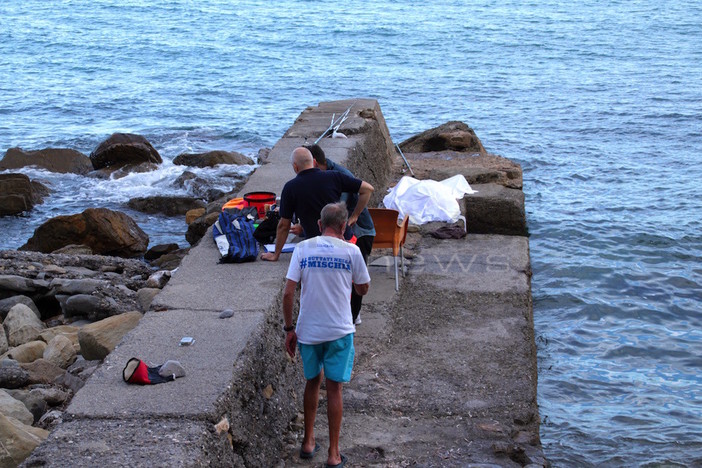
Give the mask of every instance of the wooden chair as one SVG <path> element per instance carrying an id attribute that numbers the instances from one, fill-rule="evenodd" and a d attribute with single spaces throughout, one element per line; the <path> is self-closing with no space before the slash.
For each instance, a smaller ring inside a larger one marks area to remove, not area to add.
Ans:
<path id="1" fill-rule="evenodd" d="M 398 253 L 401 259 L 403 277 L 404 275 L 404 265 L 403 246 L 405 242 L 409 217 L 405 216 L 404 220 L 398 225 L 399 212 L 397 210 L 376 208 L 368 208 L 369 212 L 372 218 L 376 232 L 376 235 L 373 242 L 373 248 L 391 248 L 393 253 L 395 274 L 395 285 L 396 291 L 399 290 L 398 263 Z"/>

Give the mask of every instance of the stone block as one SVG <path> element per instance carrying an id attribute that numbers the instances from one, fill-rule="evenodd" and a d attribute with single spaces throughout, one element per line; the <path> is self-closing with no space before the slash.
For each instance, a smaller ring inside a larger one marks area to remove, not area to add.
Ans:
<path id="1" fill-rule="evenodd" d="M 471 185 L 478 193 L 467 195 L 461 200 L 462 210 L 466 217 L 468 233 L 509 235 L 524 236 L 528 235 L 524 203 L 524 193 L 520 190 L 507 188 L 499 184 L 492 183 Z"/>

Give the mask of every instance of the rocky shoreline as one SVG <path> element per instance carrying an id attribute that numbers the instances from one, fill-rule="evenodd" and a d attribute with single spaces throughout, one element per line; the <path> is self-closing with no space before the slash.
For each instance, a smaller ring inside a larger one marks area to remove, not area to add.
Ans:
<path id="1" fill-rule="evenodd" d="M 154 246 L 147 251 L 148 237 L 127 215 L 99 207 L 74 215 L 56 217 L 43 224 L 20 250 L 0 251 L 0 308 L 4 333 L 0 333 L 0 442 L 13 449 L 9 459 L 17 463 L 26 458 L 61 420 L 63 412 L 74 395 L 126 333 L 134 328 L 189 249 L 180 249 L 174 244 Z M 441 178 L 441 166 L 455 173 L 458 167 L 470 184 L 483 184 L 521 193 L 521 167 L 509 160 L 487 153 L 470 127 L 459 122 L 450 122 L 410 139 L 400 145 L 419 178 Z M 0 170 L 35 164 L 61 172 L 92 173 L 148 170 L 160 162 L 160 156 L 142 136 L 114 134 L 89 157 L 65 151 L 24 152 L 12 148 L 0 163 Z M 237 193 L 241 186 L 241 181 L 228 193 L 217 193 L 200 184 L 195 197 L 176 200 L 171 197 L 134 198 L 129 207 L 147 212 L 165 212 L 171 215 L 185 215 L 187 222 L 186 238 L 191 245 L 196 245 L 218 216 L 223 204 Z M 509 234 L 524 235 L 526 227 L 522 197 L 508 200 L 502 195 L 471 199 L 474 220 L 469 220 L 468 230 L 501 228 Z M 21 174 L 1 174 L 0 179 L 0 200 L 14 199 L 26 210 L 39 200 L 42 190 Z M 188 166 L 254 163 L 226 152 L 178 156 Z M 14 194 L 9 192 L 18 185 L 6 183 L 1 176 L 17 176 L 28 184 Z M 64 157 L 74 169 L 58 169 L 56 157 Z M 184 184 L 197 177 L 185 171 L 180 182 Z M 259 162 L 264 165 L 267 151 L 259 152 Z M 364 168 L 351 168 L 362 175 Z"/>
<path id="2" fill-rule="evenodd" d="M 3 320 L 3 331 L 0 335 L 0 437 L 9 454 L 2 456 L 16 462 L 22 460 L 48 435 L 48 431 L 61 421 L 63 412 L 73 396 L 126 333 L 137 325 L 153 298 L 167 282 L 171 271 L 157 269 L 143 261 L 109 256 L 57 254 L 15 251 L 0 251 L 0 314 Z"/>

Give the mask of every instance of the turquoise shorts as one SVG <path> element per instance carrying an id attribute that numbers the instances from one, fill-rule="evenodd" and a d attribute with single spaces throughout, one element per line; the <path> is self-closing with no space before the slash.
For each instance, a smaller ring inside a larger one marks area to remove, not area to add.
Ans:
<path id="1" fill-rule="evenodd" d="M 313 345 L 298 343 L 303 365 L 304 376 L 308 381 L 318 376 L 323 368 L 325 373 L 325 377 L 331 381 L 345 383 L 350 381 L 355 353 L 353 342 L 354 333 L 349 334 L 336 340 Z"/>

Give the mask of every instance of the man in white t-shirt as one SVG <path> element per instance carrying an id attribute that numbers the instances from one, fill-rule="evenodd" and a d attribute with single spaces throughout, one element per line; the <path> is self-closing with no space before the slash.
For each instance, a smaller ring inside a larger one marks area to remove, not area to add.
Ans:
<path id="1" fill-rule="evenodd" d="M 352 321 L 349 298 L 353 287 L 358 295 L 365 295 L 369 290 L 370 277 L 364 260 L 359 248 L 343 239 L 348 214 L 346 205 L 342 202 L 327 205 L 322 209 L 319 224 L 321 235 L 299 243 L 293 253 L 288 271 L 283 300 L 284 329 L 287 333 L 285 346 L 290 357 L 294 356 L 297 343 L 303 363 L 304 375 L 307 381 L 304 396 L 304 418 L 305 434 L 300 450 L 300 458 L 311 459 L 320 448 L 314 438 L 314 425 L 318 403 L 323 368 L 326 379 L 330 444 L 328 452 L 327 466 L 342 467 L 348 459 L 339 452 L 339 438 L 343 411 L 342 384 L 350 380 L 355 352 L 353 342 L 355 327 Z M 293 307 L 296 287 L 300 281 L 302 285 L 297 326 L 293 327 Z"/>

